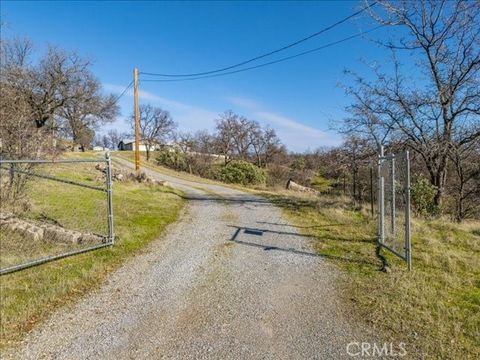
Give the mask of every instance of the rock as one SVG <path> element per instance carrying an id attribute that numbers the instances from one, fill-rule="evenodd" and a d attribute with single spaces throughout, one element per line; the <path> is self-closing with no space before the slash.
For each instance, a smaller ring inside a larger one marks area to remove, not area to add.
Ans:
<path id="1" fill-rule="evenodd" d="M 2 222 L 8 220 L 8 219 L 13 217 L 13 214 L 8 212 L 0 212 L 0 224 L 2 224 Z"/>
<path id="2" fill-rule="evenodd" d="M 98 243 L 102 242 L 103 238 L 97 235 L 91 234 L 83 234 L 81 238 L 81 242 L 79 243 Z"/>
<path id="3" fill-rule="evenodd" d="M 98 235 L 86 233 L 86 234 L 78 231 L 66 229 L 58 225 L 46 224 L 38 224 L 30 220 L 17 218 L 12 215 L 5 215 L 3 212 L 0 221 L 0 227 L 7 229 L 10 231 L 18 233 L 28 241 L 47 241 L 64 244 L 99 243 L 103 241 L 103 237 Z"/>
<path id="4" fill-rule="evenodd" d="M 95 169 L 100 171 L 104 173 L 106 172 L 106 166 L 103 164 L 98 163 L 95 165 Z"/>
<path id="5" fill-rule="evenodd" d="M 312 193 L 313 194 L 319 194 L 319 192 L 317 190 L 303 186 L 294 182 L 292 179 L 289 179 L 286 186 L 286 189 L 295 191 Z"/>

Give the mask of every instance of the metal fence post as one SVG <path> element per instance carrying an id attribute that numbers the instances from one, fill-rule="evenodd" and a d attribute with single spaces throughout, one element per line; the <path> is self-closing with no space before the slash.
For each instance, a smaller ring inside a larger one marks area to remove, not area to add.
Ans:
<path id="1" fill-rule="evenodd" d="M 409 272 L 412 268 L 411 253 L 411 244 L 410 221 L 410 194 L 411 196 L 410 189 L 410 164 L 409 153 L 407 150 L 405 154 L 406 160 L 406 170 L 405 193 L 406 197 L 405 202 L 405 241 L 407 264 Z"/>
<path id="2" fill-rule="evenodd" d="M 106 152 L 105 156 L 106 166 L 106 181 L 107 199 L 108 205 L 107 203 L 108 213 L 108 242 L 113 244 L 114 242 L 113 216 L 113 208 L 112 189 L 112 185 L 111 162 L 111 157 L 109 152 Z"/>
<path id="3" fill-rule="evenodd" d="M 391 197 L 390 201 L 392 202 L 390 203 L 391 209 L 391 232 L 393 237 L 397 236 L 396 235 L 396 226 L 395 222 L 396 218 L 396 209 L 395 188 L 395 156 L 396 155 L 392 154 L 391 165 Z"/>
<path id="4" fill-rule="evenodd" d="M 370 199 L 371 215 L 372 219 L 374 216 L 374 201 L 373 182 L 373 163 L 374 162 L 370 161 L 370 170 L 369 168 L 370 174 Z"/>
<path id="5" fill-rule="evenodd" d="M 378 186 L 378 228 L 379 226 L 378 233 L 378 242 L 383 245 L 384 239 L 384 197 L 383 193 L 384 189 L 384 179 L 381 173 L 381 169 L 383 161 L 384 153 L 384 149 L 381 145 L 379 149 L 378 164 L 377 180 Z"/>

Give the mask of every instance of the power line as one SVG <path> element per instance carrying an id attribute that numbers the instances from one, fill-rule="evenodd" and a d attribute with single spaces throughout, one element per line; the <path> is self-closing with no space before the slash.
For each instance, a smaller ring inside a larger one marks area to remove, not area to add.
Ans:
<path id="1" fill-rule="evenodd" d="M 115 103 L 130 89 L 133 84 L 133 79 L 122 92 L 120 95 L 115 98 L 113 102 Z"/>
<path id="2" fill-rule="evenodd" d="M 378 1 L 374 1 L 374 2 L 368 5 L 356 12 L 319 31 L 308 36 L 280 48 L 233 65 L 222 68 L 215 70 L 208 71 L 188 74 L 164 74 L 160 73 L 140 72 L 140 74 L 148 75 L 152 76 L 175 77 L 184 77 L 199 76 L 217 73 L 232 69 L 252 62 L 274 54 L 285 50 L 295 46 L 328 31 L 341 24 L 360 14 L 366 10 L 376 5 Z"/>
<path id="3" fill-rule="evenodd" d="M 285 61 L 289 60 L 328 48 L 333 46 L 347 41 L 361 36 L 368 33 L 372 32 L 386 25 L 380 25 L 368 30 L 327 44 L 322 46 L 299 53 L 272 61 L 249 67 L 241 69 L 225 72 L 218 74 L 214 74 L 203 76 L 193 77 L 178 79 L 142 79 L 141 82 L 171 82 L 186 81 L 202 79 L 223 76 L 242 72 L 259 68 L 271 65 Z"/>

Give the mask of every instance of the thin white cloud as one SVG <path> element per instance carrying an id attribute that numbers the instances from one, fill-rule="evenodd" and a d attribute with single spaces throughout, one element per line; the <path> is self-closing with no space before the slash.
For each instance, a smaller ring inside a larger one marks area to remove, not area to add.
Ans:
<path id="1" fill-rule="evenodd" d="M 225 99 L 232 104 L 236 106 L 242 107 L 242 108 L 254 110 L 254 109 L 258 109 L 262 106 L 259 103 L 251 99 L 243 97 L 232 96 L 230 97 L 226 97 Z"/>
<path id="2" fill-rule="evenodd" d="M 252 113 L 254 117 L 262 122 L 270 125 L 276 130 L 278 135 L 286 144 L 290 150 L 299 151 L 304 151 L 308 149 L 312 150 L 322 146 L 333 146 L 338 145 L 341 141 L 339 137 L 332 134 L 303 124 L 281 115 L 275 113 L 262 111 Z"/>
<path id="3" fill-rule="evenodd" d="M 209 110 L 160 96 L 144 90 L 139 90 L 139 99 L 141 104 L 144 101 L 159 106 L 170 111 L 174 121 L 178 123 L 180 129 L 186 131 L 195 131 L 207 128 L 208 129 L 212 129 L 214 125 L 214 119 L 218 117 L 218 114 Z M 121 86 L 112 84 L 104 84 L 105 89 L 117 93 L 121 93 L 125 88 Z M 133 97 L 133 90 L 128 90 L 125 95 Z"/>
<path id="4" fill-rule="evenodd" d="M 290 150 L 299 151 L 304 151 L 308 149 L 314 149 L 323 146 L 333 146 L 338 145 L 341 141 L 340 137 L 334 134 L 309 126 L 285 116 L 272 112 L 264 110 L 262 106 L 257 101 L 244 97 L 232 96 L 225 99 L 232 104 L 248 112 L 247 116 L 254 118 L 264 125 L 269 125 L 276 130 L 277 133 Z"/>

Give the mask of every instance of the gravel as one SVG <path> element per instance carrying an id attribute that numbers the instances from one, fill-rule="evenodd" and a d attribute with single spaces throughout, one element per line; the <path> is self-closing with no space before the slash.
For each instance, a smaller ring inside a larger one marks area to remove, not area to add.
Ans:
<path id="1" fill-rule="evenodd" d="M 113 273 L 101 287 L 73 305 L 61 309 L 30 333 L 18 347 L 3 355 L 5 359 L 271 359 L 333 359 L 350 358 L 346 352 L 346 345 L 353 341 L 369 341 L 371 330 L 354 322 L 344 316 L 335 285 L 339 271 L 313 252 L 311 245 L 312 239 L 299 235 L 295 227 L 288 224 L 279 210 L 263 199 L 232 189 L 216 185 L 194 183 L 148 170 L 148 175 L 164 180 L 184 191 L 190 200 L 179 221 L 169 227 L 162 237 L 152 243 L 145 252 L 134 257 L 121 268 Z M 132 166 L 125 161 L 116 159 L 117 164 Z"/>

